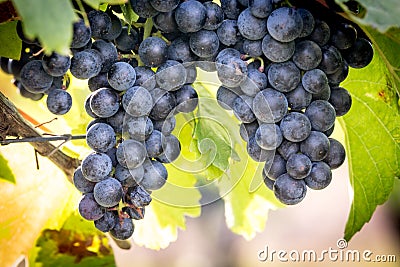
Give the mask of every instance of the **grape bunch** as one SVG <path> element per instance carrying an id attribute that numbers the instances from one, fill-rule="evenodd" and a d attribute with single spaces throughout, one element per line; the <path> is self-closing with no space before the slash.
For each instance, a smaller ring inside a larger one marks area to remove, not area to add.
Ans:
<path id="1" fill-rule="evenodd" d="M 290 7 L 287 0 L 221 0 L 219 5 L 213 1 L 179 0 L 130 0 L 125 8 L 130 7 L 139 17 L 131 26 L 122 18 L 122 7 L 109 5 L 104 12 L 84 5 L 89 25 L 82 19 L 74 23 L 70 57 L 55 53 L 44 55 L 38 41 L 26 39 L 20 22 L 16 30 L 23 41 L 22 58 L 18 61 L 1 58 L 1 68 L 14 76 L 16 85 L 23 96 L 39 101 L 46 93 L 48 110 L 61 116 L 71 108 L 72 100 L 68 93 L 69 75 L 88 82 L 89 93 L 84 104 L 85 112 L 94 119 L 87 125 L 86 142 L 93 152 L 85 157 L 73 177 L 74 186 L 84 194 L 79 204 L 79 211 L 83 218 L 93 221 L 96 228 L 118 239 L 126 239 L 132 236 L 134 229 L 133 221 L 144 218 L 145 207 L 150 204 L 152 191 L 160 189 L 166 182 L 168 173 L 164 165 L 174 161 L 180 154 L 180 142 L 172 133 L 176 125 L 175 114 L 193 112 L 198 104 L 198 95 L 193 87 L 197 74 L 197 67 L 209 72 L 216 72 L 221 83 L 216 96 L 221 107 L 232 111 L 240 122 L 240 135 L 247 144 L 247 152 L 253 160 L 264 163 L 263 178 L 266 185 L 283 204 L 294 205 L 303 200 L 308 188 L 319 190 L 328 186 L 332 179 L 332 170 L 344 163 L 346 153 L 342 144 L 330 137 L 334 129 L 336 117 L 346 115 L 352 104 L 351 94 L 340 85 L 348 76 L 349 68 L 363 68 L 371 62 L 373 55 L 372 45 L 357 26 L 340 17 L 328 12 L 316 2 L 292 0 Z M 151 25 L 150 33 L 143 25 Z"/>
<path id="2" fill-rule="evenodd" d="M 259 162 L 264 162 L 263 177 L 265 185 L 272 190 L 279 201 L 287 205 L 297 204 L 306 197 L 307 188 L 318 190 L 328 187 L 332 179 L 332 169 L 336 169 L 344 162 L 346 153 L 342 144 L 330 136 L 334 129 L 336 117 L 345 115 L 350 109 L 352 102 L 351 94 L 339 84 L 348 76 L 349 68 L 363 68 L 371 62 L 373 55 L 373 50 L 369 41 L 361 36 L 354 26 L 349 23 L 334 19 L 303 7 L 291 7 L 268 0 L 249 1 L 249 5 L 238 9 L 235 15 L 224 13 L 228 17 L 217 30 L 220 42 L 228 46 L 218 53 L 215 60 L 218 77 L 222 84 L 217 91 L 217 99 L 222 107 L 233 111 L 234 115 L 241 121 L 240 130 L 241 137 L 247 142 L 247 151 L 251 158 Z M 220 1 L 232 3 L 237 1 Z"/>
<path id="3" fill-rule="evenodd" d="M 94 151 L 84 158 L 80 166 L 75 172 L 73 179 L 76 188 L 84 194 L 79 204 L 79 212 L 83 218 L 94 221 L 95 227 L 104 232 L 109 232 L 113 237 L 123 240 L 132 236 L 134 229 L 133 221 L 144 218 L 145 208 L 151 201 L 151 191 L 160 189 L 166 182 L 168 173 L 164 165 L 173 161 L 179 156 L 181 147 L 178 138 L 172 134 L 176 124 L 175 115 L 194 111 L 198 103 L 198 95 L 192 84 L 196 77 L 196 69 L 190 64 L 186 64 L 167 54 L 167 42 L 158 37 L 143 38 L 143 31 L 132 27 L 124 26 L 122 21 L 115 15 L 109 20 L 109 15 L 105 12 L 94 10 L 88 13 L 90 24 L 91 39 L 96 39 L 90 46 L 86 45 L 72 55 L 70 71 L 73 76 L 79 79 L 88 79 L 88 86 L 91 91 L 84 104 L 87 114 L 94 119 L 87 125 L 86 143 Z M 138 67 L 138 60 L 130 55 L 139 55 L 142 65 Z M 151 68 L 157 68 L 156 72 Z"/>

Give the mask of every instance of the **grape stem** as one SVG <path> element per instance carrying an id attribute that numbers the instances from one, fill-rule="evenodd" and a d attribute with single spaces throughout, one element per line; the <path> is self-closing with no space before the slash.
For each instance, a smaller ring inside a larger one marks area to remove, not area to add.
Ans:
<path id="1" fill-rule="evenodd" d="M 9 142 L 21 142 L 19 141 L 12 141 L 5 137 L 11 136 L 21 138 L 18 140 L 27 140 L 24 138 L 39 138 L 37 139 L 28 139 L 28 141 L 40 155 L 47 157 L 49 159 L 66 174 L 69 180 L 72 181 L 72 177 L 75 170 L 80 164 L 79 159 L 71 157 L 65 154 L 55 146 L 49 142 L 49 138 L 53 139 L 58 137 L 58 140 L 67 140 L 73 137 L 69 135 L 44 137 L 30 124 L 22 117 L 15 106 L 0 92 L 0 135 L 1 145 L 4 141 Z"/>
<path id="2" fill-rule="evenodd" d="M 51 136 L 43 137 L 45 136 L 39 137 L 31 137 L 21 138 L 7 139 L 0 141 L 0 145 L 6 145 L 15 143 L 34 142 L 41 142 L 58 141 L 62 140 L 63 141 L 77 140 L 81 139 L 85 139 L 87 137 L 84 135 L 79 135 L 73 136 L 69 134 L 65 134 L 63 135 L 55 136 Z"/>

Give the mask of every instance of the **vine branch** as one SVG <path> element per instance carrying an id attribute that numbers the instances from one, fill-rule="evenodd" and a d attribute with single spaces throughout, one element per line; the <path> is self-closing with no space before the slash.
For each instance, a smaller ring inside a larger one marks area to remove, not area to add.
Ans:
<path id="1" fill-rule="evenodd" d="M 6 98 L 0 91 L 0 144 L 14 143 L 19 141 L 15 140 L 24 140 L 29 142 L 40 155 L 48 158 L 67 175 L 67 176 L 71 181 L 75 169 L 79 166 L 80 162 L 77 158 L 72 158 L 65 154 L 55 146 L 48 141 L 54 141 L 54 138 L 64 138 L 59 140 L 75 139 L 70 135 L 56 136 L 44 137 L 23 119 L 15 107 L 8 98 Z M 23 139 L 6 139 L 7 136 L 12 136 Z"/>

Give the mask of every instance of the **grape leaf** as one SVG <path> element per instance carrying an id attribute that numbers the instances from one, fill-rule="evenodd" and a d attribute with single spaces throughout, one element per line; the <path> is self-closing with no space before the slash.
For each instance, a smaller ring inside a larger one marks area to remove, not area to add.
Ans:
<path id="1" fill-rule="evenodd" d="M 352 18 L 355 21 L 362 24 L 371 26 L 377 29 L 382 32 L 386 31 L 391 27 L 400 27 L 400 19 L 399 15 L 400 11 L 400 6 L 397 0 L 387 0 L 383 1 L 369 0 L 357 0 L 366 10 L 365 17 L 359 18 L 355 16 L 349 11 L 348 13 Z M 342 3 L 348 2 L 348 0 L 336 0 L 336 2 L 340 4 L 347 11 L 347 7 Z"/>
<path id="2" fill-rule="evenodd" d="M 47 53 L 54 51 L 64 54 L 69 53 L 69 46 L 72 40 L 73 30 L 72 23 L 78 19 L 73 10 L 73 6 L 69 0 L 38 0 L 34 1 L 28 0 L 12 0 L 17 11 L 23 19 L 24 32 L 28 38 L 34 39 L 37 38 Z"/>
<path id="3" fill-rule="evenodd" d="M 84 0 L 84 2 L 90 6 L 95 9 L 98 9 L 100 5 L 100 4 L 105 3 L 112 5 L 116 5 L 123 4 L 127 2 L 127 0 Z"/>
<path id="4" fill-rule="evenodd" d="M 17 22 L 15 21 L 11 21 L 13 22 L 8 22 L 0 24 L 0 44 L 1 42 L 0 51 L 0 56 L 18 60 L 20 57 L 21 50 L 22 46 L 22 42 L 20 38 L 18 36 L 16 30 L 16 26 Z"/>
<path id="5" fill-rule="evenodd" d="M 48 227 L 54 229 L 58 229 L 73 210 L 76 209 L 77 198 L 79 195 L 71 183 L 69 183 L 64 174 L 51 162 L 45 158 L 39 157 L 40 170 L 36 170 L 36 166 L 33 148 L 28 144 L 14 144 L 12 145 L 0 147 L 0 151 L 7 160 L 16 177 L 17 184 L 3 183 L 0 189 L 0 194 L 2 197 L 0 208 L 0 247 L 5 249 L 0 249 L 0 258 L 3 266 L 11 266 L 16 259 L 21 255 L 26 255 L 33 246 L 43 227 Z"/>
<path id="6" fill-rule="evenodd" d="M 90 266 L 115 266 L 114 257 L 106 236 L 95 228 L 93 222 L 87 221 L 81 218 L 79 214 L 73 213 L 65 222 L 61 229 L 57 230 L 53 229 L 45 229 L 41 234 L 37 241 L 35 249 L 31 252 L 30 259 L 30 264 L 33 266 L 39 265 L 52 267 L 65 266 L 75 266 L 79 267 Z"/>
<path id="7" fill-rule="evenodd" d="M 354 190 L 354 197 L 345 231 L 345 237 L 348 241 L 364 224 L 370 220 L 377 206 L 384 203 L 388 198 L 392 190 L 395 177 L 400 175 L 400 131 L 400 116 L 397 102 L 398 98 L 397 94 L 399 82 L 396 65 L 392 66 L 390 62 L 395 59 L 389 59 L 391 54 L 396 52 L 392 45 L 390 52 L 386 50 L 391 43 L 385 43 L 384 36 L 374 31 L 372 35 L 375 46 L 375 57 L 369 66 L 360 70 L 351 70 L 348 79 L 341 85 L 352 93 L 353 105 L 351 111 L 340 120 L 346 135 L 346 144 L 349 161 L 349 167 L 351 183 Z"/>
<path id="8" fill-rule="evenodd" d="M 15 176 L 9 166 L 8 162 L 1 153 L 0 155 L 0 179 L 7 181 L 14 184 L 16 183 Z"/>

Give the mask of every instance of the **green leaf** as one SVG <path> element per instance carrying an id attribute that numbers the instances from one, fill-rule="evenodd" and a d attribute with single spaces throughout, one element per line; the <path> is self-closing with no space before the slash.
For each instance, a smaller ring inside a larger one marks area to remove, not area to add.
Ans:
<path id="1" fill-rule="evenodd" d="M 16 183 L 15 176 L 10 167 L 7 160 L 4 158 L 2 154 L 0 154 L 0 179 L 2 179 L 9 182 L 14 184 Z"/>
<path id="2" fill-rule="evenodd" d="M 11 21 L 13 22 L 8 22 L 0 24 L 0 56 L 9 58 L 19 60 L 22 46 L 22 42 L 20 38 L 18 36 L 16 30 L 16 26 L 17 22 L 15 21 Z"/>
<path id="3" fill-rule="evenodd" d="M 35 248 L 30 257 L 30 264 L 33 266 L 47 266 L 51 267 L 66 266 L 82 267 L 87 266 L 116 266 L 111 248 L 105 235 L 99 231 L 95 229 L 94 224 L 81 218 L 79 214 L 74 213 L 66 220 L 63 226 L 60 230 L 48 229 L 44 230 L 38 240 Z"/>
<path id="4" fill-rule="evenodd" d="M 382 32 L 386 31 L 391 27 L 400 27 L 400 16 L 399 18 L 400 10 L 400 6 L 397 0 L 386 0 L 382 1 L 372 0 L 357 0 L 366 10 L 365 17 L 359 18 L 355 16 L 350 12 L 347 12 L 353 20 L 362 24 L 371 26 L 377 29 Z M 336 2 L 340 4 L 347 11 L 347 7 L 343 4 L 349 0 L 336 0 Z"/>
<path id="5" fill-rule="evenodd" d="M 129 24 L 130 25 L 137 21 L 139 17 L 133 10 L 130 4 L 130 1 L 125 4 L 121 6 L 121 7 L 123 14 L 125 22 Z"/>
<path id="6" fill-rule="evenodd" d="M 127 2 L 127 0 L 84 0 L 84 2 L 90 6 L 95 9 L 98 9 L 100 5 L 100 4 L 107 3 L 105 4 L 116 5 L 123 4 Z"/>
<path id="7" fill-rule="evenodd" d="M 76 209 L 76 204 L 80 195 L 71 183 L 66 179 L 65 174 L 46 158 L 39 157 L 39 163 L 40 169 L 37 171 L 35 161 L 33 148 L 28 144 L 14 144 L 0 147 L 0 151 L 4 157 L 8 160 L 9 166 L 13 171 L 18 182 L 17 184 L 3 183 L 0 188 L 1 201 L 0 208 L 0 247 L 5 249 L 0 249 L 0 257 L 2 266 L 11 266 L 20 255 L 27 255 L 35 243 L 43 228 L 59 229 L 72 211 Z"/>
<path id="8" fill-rule="evenodd" d="M 390 59 L 391 53 L 395 53 L 397 48 L 391 46 L 392 52 L 386 50 L 390 44 L 384 41 L 385 37 L 375 32 L 372 36 L 379 39 L 373 39 L 376 53 L 374 59 L 368 67 L 360 70 L 351 70 L 348 79 L 341 85 L 352 93 L 353 104 L 351 111 L 340 120 L 346 135 L 346 141 L 347 153 L 349 161 L 350 177 L 354 192 L 354 197 L 345 231 L 345 237 L 348 241 L 364 224 L 370 220 L 377 206 L 384 203 L 388 198 L 392 190 L 394 179 L 400 175 L 400 120 L 397 95 L 399 82 L 396 65 L 391 65 L 394 59 Z M 381 53 L 385 49 L 385 54 Z"/>
<path id="9" fill-rule="evenodd" d="M 47 53 L 54 51 L 64 54 L 68 53 L 70 44 L 72 39 L 73 31 L 72 23 L 78 19 L 73 10 L 73 6 L 69 0 L 38 0 L 34 1 L 28 0 L 13 0 L 13 3 L 17 11 L 22 16 L 23 22 L 24 32 L 28 38 L 34 39 L 37 38 Z"/>

